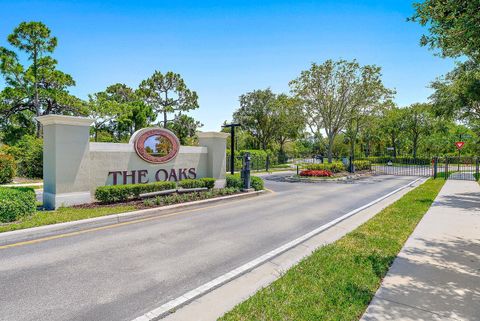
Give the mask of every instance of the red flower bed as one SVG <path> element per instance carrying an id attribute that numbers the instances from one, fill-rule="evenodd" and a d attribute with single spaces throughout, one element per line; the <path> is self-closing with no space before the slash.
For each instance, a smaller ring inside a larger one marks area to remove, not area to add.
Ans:
<path id="1" fill-rule="evenodd" d="M 332 177 L 333 175 L 333 173 L 331 171 L 327 170 L 304 170 L 299 173 L 300 176 L 313 177 Z"/>

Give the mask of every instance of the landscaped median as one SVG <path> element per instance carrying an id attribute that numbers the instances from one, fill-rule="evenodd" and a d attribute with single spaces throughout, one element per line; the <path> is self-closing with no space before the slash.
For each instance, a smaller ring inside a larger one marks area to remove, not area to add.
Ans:
<path id="1" fill-rule="evenodd" d="M 97 188 L 95 195 L 98 202 L 72 207 L 62 207 L 54 211 L 45 211 L 40 208 L 36 209 L 35 194 L 32 188 L 0 188 L 0 233 L 10 231 L 40 226 L 79 220 L 164 206 L 216 198 L 241 193 L 242 182 L 239 175 L 227 175 L 225 188 L 214 188 L 215 182 L 214 178 L 187 179 L 177 182 L 160 182 L 145 184 L 105 186 Z M 258 177 L 252 177 L 252 186 L 256 191 L 263 190 L 263 180 Z"/>
<path id="2" fill-rule="evenodd" d="M 445 182 L 446 181 L 429 179 L 423 184 L 408 193 L 361 226 L 334 243 L 321 247 L 288 271 L 283 276 L 236 307 L 221 318 L 222 321 L 239 320 L 357 320 L 361 317 L 393 261 L 407 239 L 430 206 Z"/>
<path id="3" fill-rule="evenodd" d="M 308 163 L 298 164 L 298 175 L 293 176 L 293 179 L 306 180 L 322 180 L 343 179 L 348 177 L 352 175 L 349 171 L 348 165 L 346 165 L 341 162 L 336 161 L 331 163 Z M 355 160 L 353 163 L 355 169 L 356 175 L 366 174 L 371 172 L 371 162 L 367 160 Z"/>

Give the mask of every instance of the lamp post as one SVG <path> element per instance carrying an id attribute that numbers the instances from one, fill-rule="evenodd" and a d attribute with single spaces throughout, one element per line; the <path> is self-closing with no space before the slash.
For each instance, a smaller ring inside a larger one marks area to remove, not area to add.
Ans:
<path id="1" fill-rule="evenodd" d="M 231 143 L 230 148 L 231 152 L 230 159 L 230 171 L 232 175 L 234 174 L 234 170 L 235 148 L 235 127 L 237 127 L 241 126 L 240 124 L 236 123 L 230 123 L 232 124 L 228 124 L 221 126 L 224 128 L 230 128 L 230 137 Z"/>

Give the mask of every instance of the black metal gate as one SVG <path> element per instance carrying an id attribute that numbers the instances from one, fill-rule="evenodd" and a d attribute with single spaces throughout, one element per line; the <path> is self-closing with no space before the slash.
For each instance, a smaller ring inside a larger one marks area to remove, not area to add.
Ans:
<path id="1" fill-rule="evenodd" d="M 367 160 L 371 162 L 371 169 L 375 174 L 405 176 L 418 176 L 459 180 L 468 180 L 475 181 L 480 179 L 479 168 L 479 158 L 468 156 L 455 157 L 451 156 L 427 158 L 393 157 L 369 157 Z"/>
<path id="2" fill-rule="evenodd" d="M 434 176 L 434 159 L 430 158 L 419 158 L 397 157 L 369 157 L 368 159 L 371 163 L 371 167 L 372 171 L 376 174 L 386 175 L 407 176 L 422 176 L 427 177 Z"/>
<path id="3" fill-rule="evenodd" d="M 448 157 L 438 158 L 438 176 L 443 177 L 446 179 L 463 180 L 468 180 L 475 181 L 479 179 L 479 157 L 462 156 L 460 157 Z"/>

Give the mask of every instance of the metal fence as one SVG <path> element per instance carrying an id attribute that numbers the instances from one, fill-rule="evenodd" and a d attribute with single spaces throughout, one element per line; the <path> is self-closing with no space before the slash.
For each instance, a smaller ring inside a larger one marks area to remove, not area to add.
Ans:
<path id="1" fill-rule="evenodd" d="M 396 158 L 392 157 L 373 157 L 367 158 L 372 164 L 372 171 L 378 174 L 404 176 L 417 176 L 461 180 L 477 180 L 480 178 L 479 171 L 479 158 L 466 156 L 458 157 L 444 156 L 446 157 L 420 158 L 400 157 Z"/>
<path id="2" fill-rule="evenodd" d="M 479 171 L 479 157 L 473 157 L 465 156 L 455 157 L 450 156 L 446 157 L 437 158 L 437 176 L 442 177 L 446 179 L 465 180 L 477 180 L 480 178 Z"/>
<path id="3" fill-rule="evenodd" d="M 351 157 L 334 157 L 331 161 L 343 163 L 347 171 L 355 172 L 355 161 L 369 161 L 371 164 L 371 170 L 374 174 L 383 175 L 410 176 L 417 176 L 461 180 L 480 180 L 479 165 L 479 157 L 466 156 L 456 157 L 451 156 L 433 157 L 397 157 L 385 156 L 383 157 L 372 157 L 355 159 L 351 165 Z M 297 171 L 308 164 L 313 164 L 328 163 L 327 157 L 316 157 L 314 158 L 304 158 L 290 159 L 288 162 L 292 169 L 297 169 Z M 256 172 L 261 171 L 270 171 L 276 167 L 267 159 L 260 159 L 252 158 L 251 163 L 251 170 Z M 242 166 L 243 157 L 237 156 L 235 160 L 235 171 L 240 171 Z M 230 172 L 230 161 L 227 159 L 227 172 Z"/>
<path id="4" fill-rule="evenodd" d="M 366 160 L 371 162 L 371 169 L 374 173 L 384 175 L 409 176 L 419 176 L 428 177 L 434 175 L 433 168 L 433 164 L 432 159 L 428 158 L 387 157 L 368 157 L 360 160 Z"/>

